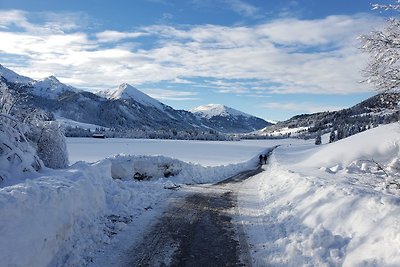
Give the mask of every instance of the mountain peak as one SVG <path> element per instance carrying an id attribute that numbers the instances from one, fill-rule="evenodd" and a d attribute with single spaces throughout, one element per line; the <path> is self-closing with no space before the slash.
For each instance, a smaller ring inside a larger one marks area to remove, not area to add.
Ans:
<path id="1" fill-rule="evenodd" d="M 215 116 L 221 116 L 225 117 L 230 116 L 234 116 L 253 117 L 250 115 L 245 113 L 221 104 L 206 104 L 208 105 L 203 105 L 190 110 L 191 112 L 207 118 L 211 118 Z"/>
<path id="2" fill-rule="evenodd" d="M 47 97 L 52 98 L 57 98 L 59 95 L 68 91 L 72 92 L 76 92 L 80 91 L 80 90 L 68 85 L 64 84 L 58 80 L 55 76 L 52 75 L 37 81 L 32 82 L 33 88 L 33 93 L 39 96 Z"/>
<path id="3" fill-rule="evenodd" d="M 58 83 L 60 83 L 60 81 L 54 76 L 52 75 L 47 77 L 43 80 L 48 80 Z"/>
<path id="4" fill-rule="evenodd" d="M 136 88 L 127 83 L 122 83 L 118 88 L 109 95 L 109 99 L 118 100 L 118 99 L 129 100 L 133 100 L 142 104 L 146 106 L 152 106 L 161 109 L 163 108 L 163 104 L 155 99 L 142 92 Z"/>
<path id="5" fill-rule="evenodd" d="M 34 80 L 30 78 L 20 75 L 13 71 L 7 68 L 0 64 L 0 76 L 1 76 L 9 82 L 13 83 L 28 84 L 32 83 Z"/>

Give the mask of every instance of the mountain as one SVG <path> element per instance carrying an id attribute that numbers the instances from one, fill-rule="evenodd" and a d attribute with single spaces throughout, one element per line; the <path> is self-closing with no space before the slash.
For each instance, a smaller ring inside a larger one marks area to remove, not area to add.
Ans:
<path id="1" fill-rule="evenodd" d="M 20 110 L 41 110 L 45 112 L 47 118 L 61 117 L 78 122 L 93 124 L 112 129 L 118 132 L 129 132 L 128 136 L 138 136 L 153 137 L 142 133 L 157 132 L 157 136 L 164 136 L 170 138 L 182 132 L 190 138 L 201 138 L 199 134 L 205 135 L 204 133 L 216 136 L 220 135 L 202 123 L 200 119 L 190 112 L 182 110 L 176 110 L 154 99 L 128 84 L 121 84 L 116 90 L 98 95 L 63 84 L 53 76 L 37 81 L 20 75 L 2 66 L 0 70 L 0 89 L 7 91 L 18 99 L 23 97 L 24 101 L 18 104 L 23 105 Z"/>
<path id="2" fill-rule="evenodd" d="M 210 104 L 206 105 L 200 106 L 190 110 L 191 112 L 199 115 L 206 118 L 211 119 L 212 117 L 219 116 L 223 117 L 236 116 L 251 117 L 251 115 L 242 112 L 224 105 L 218 104 Z"/>
<path id="3" fill-rule="evenodd" d="M 72 92 L 77 93 L 83 91 L 62 83 L 54 76 L 50 76 L 38 81 L 34 81 L 31 83 L 32 87 L 32 93 L 38 96 L 46 97 L 54 99 L 63 94 L 63 93 Z"/>
<path id="4" fill-rule="evenodd" d="M 323 134 L 333 131 L 337 134 L 341 134 L 345 137 L 379 125 L 399 121 L 400 119 L 400 92 L 393 92 L 391 93 L 381 93 L 369 98 L 366 100 L 349 108 L 331 112 L 321 112 L 317 113 L 296 115 L 288 120 L 280 122 L 256 132 L 252 135 L 260 136 L 259 135 L 280 137 L 291 136 L 295 136 L 303 138 L 314 138 L 318 130 Z"/>
<path id="5" fill-rule="evenodd" d="M 38 96 L 50 98 L 55 99 L 60 95 L 65 92 L 76 92 L 81 91 L 71 86 L 61 83 L 56 77 L 52 76 L 37 81 L 28 77 L 20 75 L 9 69 L 4 67 L 0 63 L 0 76 L 4 78 L 8 83 L 11 83 L 29 88 L 31 94 Z"/>
<path id="6" fill-rule="evenodd" d="M 20 75 L 13 71 L 5 67 L 0 64 L 0 76 L 7 80 L 7 81 L 11 83 L 22 84 L 30 84 L 34 82 L 34 80 L 30 78 Z"/>
<path id="7" fill-rule="evenodd" d="M 167 106 L 144 93 L 132 86 L 126 83 L 122 83 L 115 91 L 111 92 L 108 98 L 112 100 L 133 100 L 142 104 L 146 106 L 154 107 L 162 110 L 163 108 Z"/>
<path id="8" fill-rule="evenodd" d="M 194 114 L 199 117 L 203 124 L 209 127 L 224 133 L 246 133 L 261 129 L 272 124 L 260 118 L 250 115 L 229 107 L 219 104 L 207 104 L 209 105 L 200 106 L 190 110 Z"/>

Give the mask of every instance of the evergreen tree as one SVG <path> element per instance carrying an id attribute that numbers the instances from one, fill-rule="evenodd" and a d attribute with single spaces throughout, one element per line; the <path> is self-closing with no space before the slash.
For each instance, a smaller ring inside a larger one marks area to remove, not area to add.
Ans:
<path id="1" fill-rule="evenodd" d="M 318 131 L 317 136 L 315 140 L 315 144 L 317 145 L 321 145 L 322 142 L 321 137 L 321 133 L 322 132 Z"/>
<path id="2" fill-rule="evenodd" d="M 336 132 L 333 128 L 330 134 L 329 143 L 331 143 L 335 141 L 336 139 Z"/>

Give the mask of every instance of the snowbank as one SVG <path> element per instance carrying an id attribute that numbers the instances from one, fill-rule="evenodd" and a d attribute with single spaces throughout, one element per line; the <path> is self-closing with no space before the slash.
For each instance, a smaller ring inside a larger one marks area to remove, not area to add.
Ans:
<path id="1" fill-rule="evenodd" d="M 400 249 L 399 222 L 400 207 L 399 188 L 388 190 L 386 179 L 399 179 L 399 167 L 400 128 L 398 123 L 372 129 L 331 144 L 316 146 L 309 144 L 278 147 L 270 158 L 266 171 L 244 182 L 238 197 L 242 216 L 240 219 L 248 235 L 254 266 L 272 265 L 279 266 L 400 266 Z M 379 163 L 384 171 L 380 170 L 375 162 Z"/>
<path id="2" fill-rule="evenodd" d="M 99 221 L 100 216 L 104 214 L 106 209 L 105 192 L 104 184 L 112 179 L 107 175 L 111 164 L 104 162 L 81 170 L 71 169 L 65 172 L 32 180 L 28 180 L 24 183 L 4 188 L 0 192 L 0 215 L 2 219 L 0 231 L 0 249 L 2 253 L 2 264 L 9 266 L 56 266 L 64 264 L 71 266 L 77 266 L 83 264 L 73 255 L 68 255 L 65 251 L 70 251 L 73 246 L 77 248 L 74 253 L 80 253 L 84 255 L 88 248 L 95 243 L 99 242 L 103 235 L 99 234 L 102 230 Z M 87 239 L 80 242 L 79 237 L 83 234 Z"/>
<path id="3" fill-rule="evenodd" d="M 248 235 L 254 266 L 272 265 L 281 266 L 398 266 L 400 262 L 399 226 L 400 202 L 398 197 L 383 194 L 360 184 L 352 185 L 348 183 L 336 183 L 335 179 L 327 180 L 316 177 L 300 175 L 286 170 L 280 166 L 272 155 L 270 166 L 262 173 L 245 183 L 239 195 L 240 210 L 243 216 L 242 222 Z"/>
<path id="4" fill-rule="evenodd" d="M 390 164 L 392 166 L 400 163 L 392 160 L 400 157 L 400 123 L 394 123 L 375 128 L 341 140 L 330 144 L 322 145 L 314 150 L 307 153 L 303 156 L 303 160 L 300 159 L 298 166 L 320 167 L 324 167 L 329 169 L 336 166 L 336 169 L 340 169 L 345 168 L 351 165 L 356 165 L 373 160 L 384 165 Z"/>
<path id="5" fill-rule="evenodd" d="M 161 156 L 135 156 L 119 155 L 91 164 L 79 162 L 65 170 L 43 170 L 40 178 L 28 179 L 21 183 L 0 189 L 0 216 L 2 220 L 0 228 L 0 236 L 1 264 L 8 266 L 82 266 L 90 261 L 95 251 L 102 244 L 109 243 L 111 237 L 126 227 L 128 223 L 151 207 L 165 200 L 172 191 L 165 189 L 176 183 L 195 183 L 216 182 L 224 179 L 240 171 L 254 167 L 257 163 L 256 157 L 243 163 L 216 167 L 204 167 Z M 148 182 L 139 182 L 132 179 L 136 172 L 146 173 L 152 179 Z"/>
<path id="6" fill-rule="evenodd" d="M 134 178 L 135 174 L 139 177 L 141 177 L 146 180 L 153 179 L 167 178 L 174 183 L 190 184 L 201 183 L 215 183 L 230 177 L 239 172 L 255 168 L 258 163 L 258 155 L 247 161 L 242 163 L 225 165 L 210 167 L 205 167 L 201 165 L 188 163 L 179 160 L 161 156 L 134 156 L 121 154 L 107 158 L 112 162 L 112 166 L 111 170 L 113 178 L 127 180 Z"/>

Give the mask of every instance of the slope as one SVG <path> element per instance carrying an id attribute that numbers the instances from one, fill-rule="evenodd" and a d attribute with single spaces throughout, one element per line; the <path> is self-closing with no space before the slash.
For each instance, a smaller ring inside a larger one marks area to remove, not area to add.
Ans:
<path id="1" fill-rule="evenodd" d="M 337 111 L 329 112 L 322 112 L 310 114 L 303 114 L 295 116 L 287 120 L 265 128 L 255 133 L 256 135 L 277 136 L 297 136 L 303 138 L 314 138 L 319 130 L 323 134 L 334 130 L 338 132 L 344 137 L 354 134 L 379 125 L 394 122 L 400 120 L 400 92 L 394 92 L 392 93 L 384 93 L 378 94 L 364 101 L 349 108 Z"/>
<path id="2" fill-rule="evenodd" d="M 368 130 L 332 144 L 322 145 L 281 146 L 275 151 L 263 173 L 246 182 L 239 195 L 240 210 L 242 215 L 239 219 L 242 223 L 248 236 L 254 266 L 275 265 L 328 266 L 394 266 L 400 265 L 400 248 L 397 235 L 400 210 L 399 184 L 400 178 L 400 134 L 399 125 L 395 123 Z"/>

